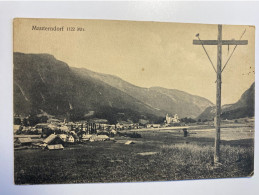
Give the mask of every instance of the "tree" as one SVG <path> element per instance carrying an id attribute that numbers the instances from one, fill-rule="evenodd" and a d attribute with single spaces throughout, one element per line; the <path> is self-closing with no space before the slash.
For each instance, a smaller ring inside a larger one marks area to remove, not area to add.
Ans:
<path id="1" fill-rule="evenodd" d="M 14 117 L 14 125 L 20 125 L 22 121 L 21 121 L 20 117 Z"/>
<path id="2" fill-rule="evenodd" d="M 27 118 L 24 118 L 22 122 L 23 126 L 29 126 L 29 123 Z"/>

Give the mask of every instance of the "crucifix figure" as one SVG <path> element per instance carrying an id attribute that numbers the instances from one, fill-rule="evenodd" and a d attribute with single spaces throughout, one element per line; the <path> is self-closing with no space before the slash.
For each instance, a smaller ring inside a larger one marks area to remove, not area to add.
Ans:
<path id="1" fill-rule="evenodd" d="M 198 40 L 193 40 L 193 44 L 196 45 L 202 45 L 203 48 L 212 65 L 213 68 L 217 75 L 217 79 L 216 81 L 217 85 L 216 90 L 216 115 L 215 120 L 216 118 L 215 125 L 216 132 L 215 139 L 215 145 L 214 160 L 214 164 L 216 164 L 220 162 L 220 125 L 221 105 L 221 75 L 228 62 L 235 50 L 238 44 L 239 45 L 247 45 L 249 41 L 245 40 L 222 40 L 222 25 L 218 25 L 218 39 L 216 40 L 200 40 L 199 35 L 198 33 L 196 36 L 197 38 L 198 36 Z M 204 46 L 205 45 L 217 45 L 217 70 L 214 66 Z M 222 45 L 235 45 L 235 47 L 232 53 L 226 62 L 222 70 Z M 240 39 L 241 39 L 244 34 L 245 33 L 243 33 Z"/>

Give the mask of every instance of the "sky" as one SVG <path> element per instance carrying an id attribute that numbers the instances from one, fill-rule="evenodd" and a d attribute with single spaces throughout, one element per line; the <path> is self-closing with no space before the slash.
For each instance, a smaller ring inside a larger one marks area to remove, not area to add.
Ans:
<path id="1" fill-rule="evenodd" d="M 191 94 L 204 97 L 215 103 L 216 101 L 216 75 L 201 45 L 193 45 L 193 40 L 197 39 L 196 34 L 199 33 L 201 39 L 217 40 L 218 29 L 218 25 L 150 22 L 95 20 L 21 19 L 14 19 L 14 43 L 13 48 L 14 52 L 31 53 L 46 53 L 54 55 L 56 59 L 66 62 L 70 66 L 84 68 L 97 72 L 108 74 L 115 75 L 137 86 L 144 87 L 160 86 L 165 88 L 182 90 Z M 255 60 L 255 30 L 254 26 L 243 26 L 223 25 L 222 35 L 224 40 L 232 39 L 239 40 L 244 30 L 246 31 L 241 40 L 248 40 L 248 45 L 242 45 L 238 46 L 228 64 L 222 74 L 222 104 L 236 103 L 244 91 L 248 89 L 255 80 L 254 68 Z M 205 46 L 205 47 L 215 67 L 217 63 L 217 46 Z M 224 65 L 235 46 L 223 46 L 222 65 Z M 63 27 L 63 31 L 32 30 L 32 26 L 43 27 Z M 76 31 L 67 31 L 67 27 L 74 27 Z M 85 29 L 83 31 L 77 31 L 77 27 Z"/>

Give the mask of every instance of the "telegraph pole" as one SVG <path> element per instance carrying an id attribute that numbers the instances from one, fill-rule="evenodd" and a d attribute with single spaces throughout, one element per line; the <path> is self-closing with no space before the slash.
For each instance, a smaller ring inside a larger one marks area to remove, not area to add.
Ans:
<path id="1" fill-rule="evenodd" d="M 217 55 L 217 79 L 216 98 L 216 123 L 215 129 L 216 127 L 215 143 L 214 162 L 215 163 L 219 163 L 220 159 L 220 125 L 221 103 L 221 83 L 222 83 L 221 79 L 221 75 L 222 57 L 222 25 L 218 25 L 218 36 Z"/>
<path id="2" fill-rule="evenodd" d="M 235 50 L 238 45 L 247 45 L 249 41 L 245 40 L 222 40 L 222 25 L 218 25 L 218 39 L 216 40 L 201 40 L 200 41 L 199 34 L 196 35 L 197 38 L 198 36 L 198 40 L 193 40 L 193 44 L 196 45 L 202 45 L 203 48 L 213 68 L 216 73 L 217 77 L 216 84 L 217 82 L 216 91 L 216 108 L 215 127 L 216 132 L 215 137 L 215 143 L 214 160 L 214 164 L 216 164 L 220 162 L 220 123 L 221 117 L 220 119 L 221 111 L 221 93 L 222 75 L 222 71 L 223 71 Z M 222 70 L 222 45 L 235 45 L 235 47 L 232 53 L 228 59 Z M 205 45 L 217 45 L 217 68 L 214 66 L 204 46 Z M 244 32 L 240 38 L 241 39 L 245 32 Z"/>

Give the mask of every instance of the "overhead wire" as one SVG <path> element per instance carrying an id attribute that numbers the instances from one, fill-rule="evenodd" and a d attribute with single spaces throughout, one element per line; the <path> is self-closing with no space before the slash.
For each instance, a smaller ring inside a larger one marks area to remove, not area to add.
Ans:
<path id="1" fill-rule="evenodd" d="M 236 49 L 238 45 L 235 45 L 235 46 L 229 57 L 224 66 L 222 70 L 221 71 L 222 73 L 223 71 L 231 58 Z M 241 36 L 239 40 L 241 40 L 246 31 L 246 29 L 245 29 Z"/>
<path id="2" fill-rule="evenodd" d="M 199 37 L 199 35 L 197 36 L 199 40 L 200 41 L 203 48 L 212 66 L 216 74 L 217 72 L 214 65 L 213 64 L 213 63 L 210 58 L 208 53 L 207 52 L 205 47 L 204 46 L 202 41 Z"/>

